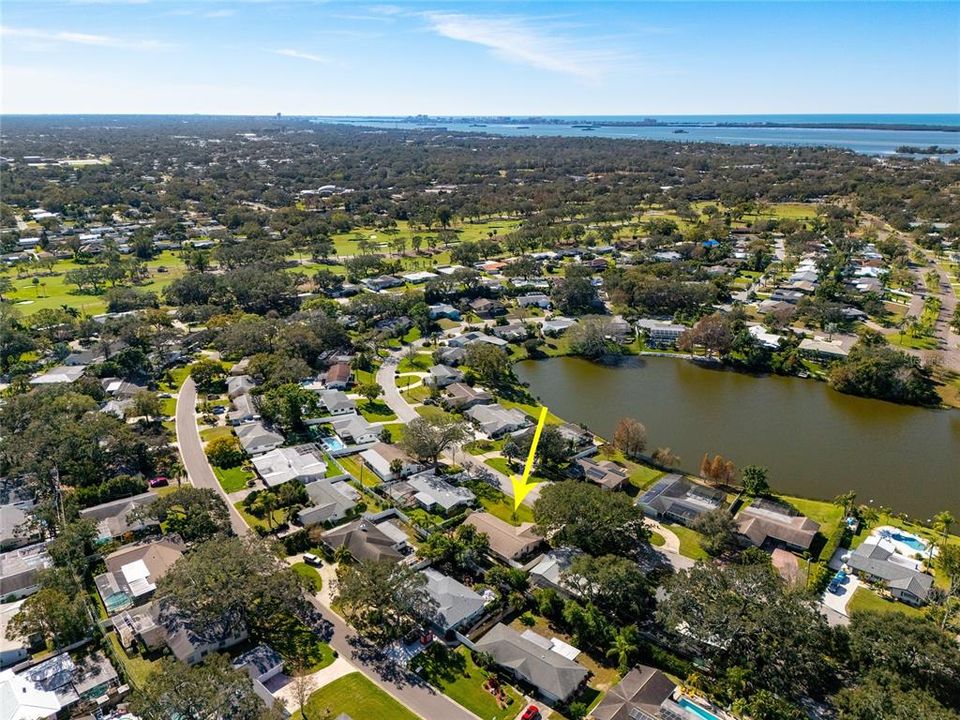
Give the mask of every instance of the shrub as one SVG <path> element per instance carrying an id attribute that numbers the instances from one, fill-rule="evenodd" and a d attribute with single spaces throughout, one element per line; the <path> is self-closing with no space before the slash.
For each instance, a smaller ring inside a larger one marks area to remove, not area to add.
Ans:
<path id="1" fill-rule="evenodd" d="M 205 451 L 207 456 L 211 463 L 222 468 L 230 468 L 238 466 L 243 462 L 245 454 L 237 438 L 233 436 L 216 437 L 206 445 Z"/>

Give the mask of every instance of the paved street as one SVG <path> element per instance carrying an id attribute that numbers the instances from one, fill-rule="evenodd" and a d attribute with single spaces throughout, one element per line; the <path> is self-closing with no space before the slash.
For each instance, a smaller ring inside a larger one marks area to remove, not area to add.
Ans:
<path id="1" fill-rule="evenodd" d="M 205 455 L 196 420 L 196 409 L 197 391 L 193 379 L 188 377 L 181 387 L 177 399 L 175 424 L 177 440 L 183 466 L 191 483 L 196 487 L 213 489 L 219 493 L 229 508 L 231 524 L 235 533 L 239 536 L 245 536 L 251 532 L 249 527 L 234 507 L 222 489 Z"/>

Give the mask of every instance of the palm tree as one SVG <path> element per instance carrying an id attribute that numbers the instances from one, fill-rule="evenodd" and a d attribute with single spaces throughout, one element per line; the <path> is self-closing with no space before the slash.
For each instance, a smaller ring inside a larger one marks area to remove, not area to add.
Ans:
<path id="1" fill-rule="evenodd" d="M 631 657 L 639 651 L 637 630 L 635 625 L 628 625 L 621 629 L 614 637 L 610 647 L 605 654 L 609 658 L 616 657 L 618 662 L 618 670 L 621 675 L 625 674 L 629 669 Z"/>
<path id="2" fill-rule="evenodd" d="M 348 564 L 352 561 L 352 556 L 347 546 L 345 545 L 341 545 L 334 551 L 334 559 L 337 564 Z"/>
<path id="3" fill-rule="evenodd" d="M 943 511 L 934 516 L 933 521 L 933 529 L 941 535 L 941 546 L 945 545 L 946 543 L 950 528 L 955 521 L 954 516 L 948 511 Z"/>
<path id="4" fill-rule="evenodd" d="M 833 504 L 841 506 L 844 510 L 845 514 L 849 515 L 853 508 L 857 495 L 855 491 L 847 491 L 849 492 L 836 496 L 833 501 Z"/>

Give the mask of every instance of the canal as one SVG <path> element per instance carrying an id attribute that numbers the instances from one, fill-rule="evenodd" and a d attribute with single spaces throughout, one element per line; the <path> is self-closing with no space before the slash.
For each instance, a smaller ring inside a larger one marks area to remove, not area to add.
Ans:
<path id="1" fill-rule="evenodd" d="M 667 446 L 680 456 L 683 469 L 697 471 L 704 452 L 719 453 L 733 460 L 738 467 L 755 463 L 769 468 L 772 488 L 787 494 L 826 499 L 850 490 L 857 491 L 859 502 L 888 506 L 924 521 L 940 510 L 949 510 L 960 519 L 960 411 L 915 408 L 839 394 L 820 382 L 790 377 L 761 377 L 703 367 L 684 360 L 662 357 L 629 357 L 614 365 L 599 365 L 574 357 L 517 363 L 515 372 L 552 412 L 566 419 L 583 424 L 609 440 L 620 417 L 633 416 L 646 425 L 650 449 Z"/>

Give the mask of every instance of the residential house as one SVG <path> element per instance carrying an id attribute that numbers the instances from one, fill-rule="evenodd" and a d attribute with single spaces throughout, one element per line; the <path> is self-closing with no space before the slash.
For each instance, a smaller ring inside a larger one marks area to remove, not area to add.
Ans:
<path id="1" fill-rule="evenodd" d="M 381 427 L 372 425 L 360 415 L 353 415 L 337 418 L 332 423 L 333 427 L 338 436 L 345 442 L 349 444 L 364 444 L 377 442 L 381 431 Z"/>
<path id="2" fill-rule="evenodd" d="M 471 525 L 488 536 L 491 554 L 506 563 L 511 565 L 536 551 L 545 545 L 544 539 L 533 532 L 533 523 L 527 522 L 517 526 L 512 525 L 487 512 L 473 512 L 467 518 L 465 522 Z"/>
<path id="3" fill-rule="evenodd" d="M 256 385 L 252 377 L 244 374 L 245 375 L 231 375 L 227 381 L 228 397 L 232 400 L 242 395 L 248 394 Z"/>
<path id="4" fill-rule="evenodd" d="M 636 322 L 636 326 L 643 336 L 648 345 L 656 347 L 665 347 L 674 346 L 681 335 L 688 330 L 687 326 L 656 319 L 642 318 Z"/>
<path id="5" fill-rule="evenodd" d="M 543 322 L 540 327 L 543 334 L 549 336 L 557 336 L 564 333 L 567 330 L 577 324 L 577 320 L 561 316 L 557 316 Z"/>
<path id="6" fill-rule="evenodd" d="M 429 470 L 390 485 L 385 491 L 395 500 L 406 505 L 417 505 L 430 512 L 435 512 L 446 515 L 470 506 L 475 502 L 476 498 L 473 492 L 466 488 L 456 486 L 435 475 L 433 471 Z"/>
<path id="7" fill-rule="evenodd" d="M 283 436 L 266 428 L 260 421 L 238 426 L 235 431 L 240 444 L 248 455 L 253 456 L 269 452 L 280 446 L 285 441 Z"/>
<path id="8" fill-rule="evenodd" d="M 428 306 L 429 318 L 435 320 L 442 318 L 458 321 L 461 319 L 460 311 L 452 305 L 445 303 L 436 303 Z"/>
<path id="9" fill-rule="evenodd" d="M 595 449 L 593 434 L 581 426 L 570 422 L 555 426 L 561 437 L 569 443 L 571 449 L 578 454 L 589 449 Z"/>
<path id="10" fill-rule="evenodd" d="M 640 497 L 637 503 L 647 515 L 656 518 L 663 518 L 687 525 L 703 514 L 724 505 L 725 493 L 719 489 L 709 488 L 691 481 L 679 474 L 670 474 L 660 479 Z"/>
<path id="11" fill-rule="evenodd" d="M 484 298 L 478 298 L 468 303 L 471 311 L 482 318 L 492 318 L 501 315 L 506 314 L 506 309 L 503 304 L 497 301 Z"/>
<path id="12" fill-rule="evenodd" d="M 133 398 L 140 392 L 146 390 L 145 386 L 127 381 L 120 378 L 110 377 L 101 380 L 101 387 L 107 394 L 113 398 L 121 400 L 128 400 Z"/>
<path id="13" fill-rule="evenodd" d="M 25 600 L 21 600 L 0 604 L 0 669 L 16 665 L 29 657 L 32 648 L 43 643 L 44 639 L 40 633 L 27 640 L 18 637 L 8 638 L 6 632 L 10 622 L 19 612 Z"/>
<path id="14" fill-rule="evenodd" d="M 351 414 L 356 412 L 356 403 L 343 392 L 335 389 L 327 389 L 318 393 L 320 406 L 327 414 L 335 416 Z"/>
<path id="15" fill-rule="evenodd" d="M 160 526 L 159 522 L 150 518 L 138 519 L 129 517 L 134 510 L 152 503 L 158 499 L 158 495 L 150 491 L 127 498 L 119 499 L 81 510 L 79 514 L 81 518 L 90 519 L 97 524 L 99 542 L 105 542 L 130 536 L 141 536 L 158 531 Z"/>
<path id="16" fill-rule="evenodd" d="M 372 470 L 382 481 L 388 482 L 420 472 L 424 466 L 405 453 L 402 449 L 395 445 L 379 442 L 360 453 L 366 466 Z M 393 468 L 395 462 L 400 466 L 396 473 Z"/>
<path id="17" fill-rule="evenodd" d="M 258 474 L 267 487 L 276 487 L 292 480 L 296 480 L 306 485 L 326 476 L 327 464 L 321 451 L 313 444 L 304 444 L 293 447 L 278 448 L 253 458 L 252 463 Z"/>
<path id="18" fill-rule="evenodd" d="M 50 369 L 44 373 L 35 377 L 30 380 L 30 384 L 36 385 L 49 384 L 69 384 L 74 382 L 83 376 L 86 366 L 80 365 L 69 366 L 65 365 L 61 365 Z"/>
<path id="19" fill-rule="evenodd" d="M 462 347 L 440 347 L 436 352 L 439 359 L 443 364 L 451 366 L 456 366 L 463 362 L 465 355 L 465 349 Z"/>
<path id="20" fill-rule="evenodd" d="M 509 343 L 505 340 L 479 331 L 472 331 L 449 339 L 448 345 L 452 347 L 466 347 L 475 342 L 483 342 L 503 348 Z"/>
<path id="21" fill-rule="evenodd" d="M 404 281 L 396 277 L 387 275 L 377 277 L 364 279 L 359 282 L 372 291 L 377 292 L 397 287 L 403 285 Z"/>
<path id="22" fill-rule="evenodd" d="M 795 305 L 801 301 L 806 296 L 802 291 L 783 288 L 776 288 L 770 295 L 768 299 L 773 302 L 783 302 Z"/>
<path id="23" fill-rule="evenodd" d="M 455 368 L 441 364 L 429 367 L 428 371 L 429 375 L 425 377 L 423 381 L 425 385 L 438 388 L 444 388 L 456 382 L 460 382 L 463 378 L 463 373 Z"/>
<path id="24" fill-rule="evenodd" d="M 574 548 L 564 547 L 550 550 L 542 555 L 529 571 L 529 582 L 536 587 L 553 589 L 563 594 L 573 597 L 579 597 L 580 591 L 567 575 L 573 562 L 577 557 L 583 555 L 582 551 Z"/>
<path id="25" fill-rule="evenodd" d="M 87 348 L 73 351 L 64 358 L 63 365 L 70 366 L 85 366 L 101 362 L 105 359 L 103 351 L 98 348 Z"/>
<path id="26" fill-rule="evenodd" d="M 497 403 L 490 405 L 476 405 L 467 410 L 464 415 L 469 418 L 488 436 L 495 439 L 528 426 L 532 424 L 529 418 L 522 412 L 515 408 L 507 409 Z"/>
<path id="27" fill-rule="evenodd" d="M 0 672 L 0 710 L 3 720 L 48 720 L 72 715 L 71 709 L 86 702 L 98 704 L 105 700 L 115 700 L 120 683 L 118 674 L 104 654 L 98 651 L 75 660 L 65 651 L 18 672 L 11 668 Z"/>
<path id="28" fill-rule="evenodd" d="M 521 323 L 511 323 L 506 325 L 498 326 L 493 327 L 493 332 L 497 337 L 510 342 L 518 342 L 527 338 L 529 334 L 525 326 Z"/>
<path id="29" fill-rule="evenodd" d="M 516 301 L 519 306 L 524 308 L 533 307 L 544 309 L 549 309 L 552 304 L 549 296 L 543 293 L 528 293 L 530 294 L 521 295 L 516 298 Z"/>
<path id="30" fill-rule="evenodd" d="M 334 549 L 345 546 L 357 561 L 369 560 L 382 561 L 399 561 L 408 547 L 406 540 L 401 541 L 386 532 L 371 518 L 363 517 L 323 534 L 324 542 Z"/>
<path id="31" fill-rule="evenodd" d="M 585 479 L 598 485 L 607 490 L 619 490 L 629 481 L 629 474 L 625 469 L 613 461 L 607 460 L 596 461 L 590 458 L 578 458 L 575 464 Z"/>
<path id="32" fill-rule="evenodd" d="M 500 667 L 517 679 L 530 684 L 549 702 L 561 703 L 570 699 L 586 681 L 589 674 L 588 670 L 575 661 L 552 649 L 551 641 L 528 631 L 522 634 L 499 622 L 476 643 L 477 650 L 489 654 Z M 538 638 L 543 642 L 538 642 L 532 636 Z"/>
<path id="33" fill-rule="evenodd" d="M 419 284 L 424 283 L 439 277 L 439 275 L 435 273 L 421 270 L 422 271 L 415 271 L 402 274 L 401 277 L 407 282 L 414 284 Z"/>
<path id="34" fill-rule="evenodd" d="M 268 708 L 272 708 L 277 700 L 265 684 L 281 673 L 284 668 L 284 662 L 282 657 L 268 645 L 261 643 L 236 658 L 232 664 L 235 669 L 246 671 L 253 685 L 254 692 L 262 699 Z"/>
<path id="35" fill-rule="evenodd" d="M 398 336 L 404 333 L 414 325 L 412 321 L 409 317 L 401 316 L 400 317 L 386 318 L 379 321 L 375 324 L 375 328 L 379 331 Z"/>
<path id="36" fill-rule="evenodd" d="M 34 505 L 31 500 L 21 500 L 21 501 L 0 505 L 0 552 L 20 547 L 35 542 L 39 539 L 39 527 L 32 527 L 30 521 L 32 515 L 31 511 Z"/>
<path id="37" fill-rule="evenodd" d="M 664 709 L 672 710 L 672 701 L 677 685 L 661 671 L 644 665 L 639 665 L 628 672 L 617 684 L 610 688 L 589 716 L 594 720 L 694 720 L 705 717 L 698 714 L 693 718 L 682 711 L 677 714 L 668 714 Z"/>
<path id="38" fill-rule="evenodd" d="M 845 561 L 846 565 L 868 580 L 883 585 L 897 599 L 914 606 L 923 605 L 928 601 L 934 578 L 918 570 L 916 562 L 896 553 L 891 541 L 870 537 L 854 550 Z"/>
<path id="39" fill-rule="evenodd" d="M 249 394 L 244 393 L 231 399 L 232 410 L 228 411 L 226 417 L 229 424 L 235 426 L 253 422 L 259 419 L 260 416 L 253 397 Z"/>
<path id="40" fill-rule="evenodd" d="M 427 579 L 425 590 L 432 604 L 430 622 L 443 634 L 448 633 L 471 625 L 482 616 L 486 605 L 493 599 L 492 593 L 486 598 L 454 579 L 428 567 L 420 573 Z"/>
<path id="41" fill-rule="evenodd" d="M 844 342 L 840 339 L 828 340 L 824 338 L 806 338 L 800 341 L 798 349 L 801 355 L 814 359 L 829 361 L 843 359 L 849 354 L 849 350 L 844 347 Z"/>
<path id="42" fill-rule="evenodd" d="M 493 396 L 484 391 L 460 382 L 456 382 L 449 385 L 444 394 L 443 403 L 450 409 L 462 412 L 471 408 L 477 405 L 489 404 L 494 402 Z"/>
<path id="43" fill-rule="evenodd" d="M 207 655 L 224 651 L 246 640 L 248 636 L 248 631 L 244 623 L 237 619 L 225 616 L 217 621 L 198 622 L 186 614 L 181 612 L 169 598 L 164 598 L 149 605 L 155 627 L 162 629 L 162 636 L 174 657 L 187 665 L 194 665 L 202 662 Z"/>
<path id="44" fill-rule="evenodd" d="M 818 523 L 797 512 L 794 508 L 772 501 L 758 499 L 740 511 L 736 517 L 739 533 L 752 544 L 758 547 L 770 544 L 775 546 L 779 545 L 801 553 L 809 549 L 820 527 Z"/>
<path id="45" fill-rule="evenodd" d="M 122 548 L 108 555 L 104 559 L 107 571 L 94 578 L 95 584 L 108 614 L 112 615 L 140 604 L 150 597 L 156 589 L 156 584 L 182 556 L 186 547 L 178 537 L 171 537 Z"/>
<path id="46" fill-rule="evenodd" d="M 333 482 L 326 480 L 319 480 L 306 486 L 306 490 L 310 500 L 310 505 L 298 511 L 297 516 L 298 522 L 303 526 L 337 522 L 350 515 L 354 510 L 360 498 L 360 493 L 347 482 Z"/>
<path id="47" fill-rule="evenodd" d="M 324 376 L 325 387 L 329 389 L 346 390 L 351 384 L 353 380 L 353 373 L 349 363 L 344 361 L 340 361 L 335 363 L 329 367 Z"/>

